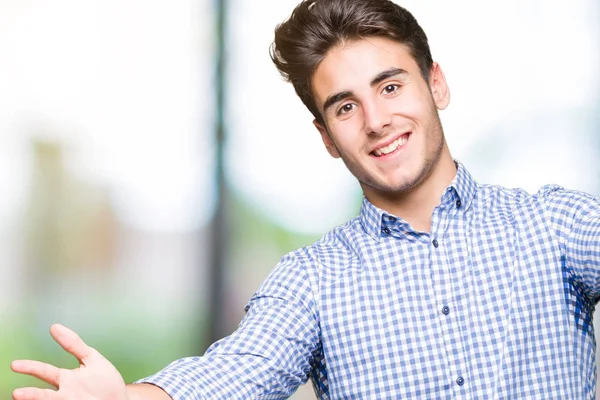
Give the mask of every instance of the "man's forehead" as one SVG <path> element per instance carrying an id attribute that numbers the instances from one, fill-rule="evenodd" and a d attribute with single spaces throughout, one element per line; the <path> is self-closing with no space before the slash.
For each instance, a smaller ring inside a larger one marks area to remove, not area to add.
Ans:
<path id="1" fill-rule="evenodd" d="M 366 76 L 394 66 L 409 72 L 414 68 L 418 68 L 409 48 L 404 44 L 384 38 L 375 37 L 375 38 L 358 39 L 349 41 L 345 41 L 331 48 L 316 67 L 313 78 L 335 80 L 342 77 L 347 74 L 361 75 Z"/>
<path id="2" fill-rule="evenodd" d="M 394 69 L 401 70 L 406 74 L 419 69 L 407 46 L 397 42 L 381 38 L 366 38 L 347 42 L 330 49 L 315 70 L 312 79 L 313 92 L 319 104 L 323 104 L 327 96 L 335 92 L 352 90 L 356 87 L 365 87 L 370 86 L 380 73 Z"/>

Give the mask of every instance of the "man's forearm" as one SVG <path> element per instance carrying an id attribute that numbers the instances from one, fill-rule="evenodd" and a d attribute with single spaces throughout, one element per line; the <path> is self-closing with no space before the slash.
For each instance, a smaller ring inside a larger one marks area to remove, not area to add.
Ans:
<path id="1" fill-rule="evenodd" d="M 172 398 L 164 391 L 160 388 L 154 385 L 150 384 L 131 384 L 127 386 L 127 394 L 129 400 L 172 400 Z"/>

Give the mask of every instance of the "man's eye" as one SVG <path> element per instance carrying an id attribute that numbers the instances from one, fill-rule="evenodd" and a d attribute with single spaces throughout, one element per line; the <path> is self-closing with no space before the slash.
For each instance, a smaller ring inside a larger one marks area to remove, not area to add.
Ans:
<path id="1" fill-rule="evenodd" d="M 338 113 L 341 114 L 347 113 L 353 110 L 354 108 L 354 104 L 350 103 L 344 105 L 340 108 Z"/>
<path id="2" fill-rule="evenodd" d="M 397 89 L 398 91 L 399 85 L 395 84 L 389 84 L 391 85 L 387 85 L 383 90 L 384 93 L 389 94 L 394 93 Z"/>

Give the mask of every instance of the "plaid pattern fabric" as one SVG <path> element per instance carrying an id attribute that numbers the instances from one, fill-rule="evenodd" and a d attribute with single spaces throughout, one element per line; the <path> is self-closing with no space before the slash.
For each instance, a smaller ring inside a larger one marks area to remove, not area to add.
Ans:
<path id="1" fill-rule="evenodd" d="M 236 332 L 211 346 L 204 356 L 177 360 L 156 375 L 142 380 L 160 386 L 175 399 L 285 399 L 310 377 L 319 399 L 594 399 L 596 375 L 595 346 L 591 314 L 600 294 L 600 202 L 590 195 L 547 185 L 533 196 L 519 189 L 477 184 L 460 163 L 458 173 L 432 214 L 431 233 L 414 231 L 409 224 L 364 200 L 360 216 L 331 231 L 315 244 L 286 255 L 259 288 L 246 307 L 246 315 Z"/>

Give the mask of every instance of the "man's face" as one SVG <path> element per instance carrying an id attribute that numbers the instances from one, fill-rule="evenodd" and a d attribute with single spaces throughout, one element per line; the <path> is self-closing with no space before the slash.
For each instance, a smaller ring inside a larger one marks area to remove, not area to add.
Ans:
<path id="1" fill-rule="evenodd" d="M 372 37 L 345 43 L 330 50 L 315 71 L 313 78 L 313 91 L 316 103 L 323 116 L 325 124 L 315 123 L 330 154 L 334 157 L 341 157 L 350 171 L 359 180 L 367 198 L 370 194 L 379 195 L 405 193 L 423 183 L 436 166 L 442 152 L 447 151 L 437 110 L 445 108 L 449 101 L 449 92 L 443 74 L 438 64 L 433 65 L 428 85 L 407 48 L 400 43 L 384 38 Z"/>

